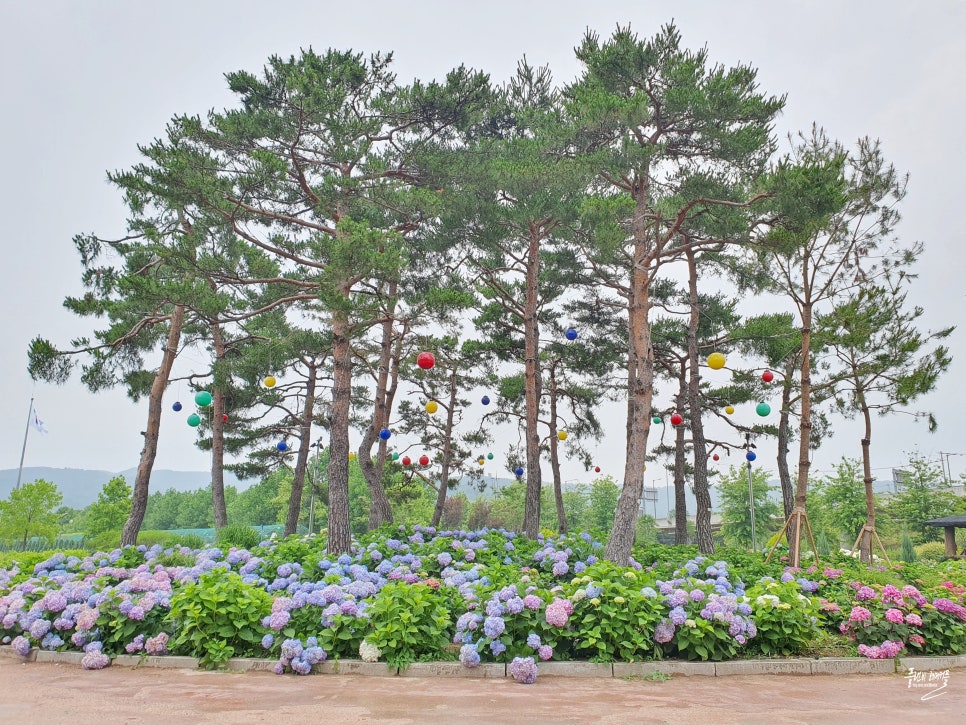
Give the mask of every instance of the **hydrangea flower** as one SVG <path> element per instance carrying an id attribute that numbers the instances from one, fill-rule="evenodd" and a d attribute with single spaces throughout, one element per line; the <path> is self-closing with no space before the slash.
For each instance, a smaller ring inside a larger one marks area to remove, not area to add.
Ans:
<path id="1" fill-rule="evenodd" d="M 902 611 L 895 608 L 891 608 L 886 611 L 884 616 L 889 622 L 897 624 L 902 624 L 904 621 L 904 616 Z"/>
<path id="2" fill-rule="evenodd" d="M 536 681 L 537 673 L 537 667 L 533 657 L 527 657 L 525 658 L 515 657 L 508 667 L 508 672 L 514 679 L 514 680 L 523 684 L 531 684 Z"/>
<path id="3" fill-rule="evenodd" d="M 501 640 L 497 639 L 490 643 L 490 647 L 491 651 L 494 656 L 498 656 L 506 651 L 506 646 Z"/>
<path id="4" fill-rule="evenodd" d="M 861 606 L 854 606 L 851 611 L 849 617 L 849 622 L 859 622 L 868 621 L 871 617 L 871 612 L 867 609 Z"/>
<path id="5" fill-rule="evenodd" d="M 169 636 L 167 633 L 161 632 L 157 636 L 147 639 L 145 643 L 145 652 L 150 655 L 161 655 L 166 653 Z"/>
<path id="6" fill-rule="evenodd" d="M 483 629 L 485 636 L 491 639 L 497 639 L 505 630 L 505 622 L 503 618 L 498 616 L 492 616 L 485 619 Z"/>
<path id="7" fill-rule="evenodd" d="M 23 635 L 15 637 L 11 643 L 12 648 L 15 652 L 22 657 L 26 657 L 29 653 L 31 649 L 31 644 Z"/>
<path id="8" fill-rule="evenodd" d="M 472 668 L 477 667 L 480 663 L 480 656 L 476 645 L 468 643 L 463 645 L 460 649 L 459 659 L 465 667 Z"/>
<path id="9" fill-rule="evenodd" d="M 377 646 L 370 643 L 364 639 L 360 642 L 359 651 L 360 658 L 365 662 L 377 662 L 382 655 L 381 649 Z"/>
<path id="10" fill-rule="evenodd" d="M 546 661 L 551 659 L 553 655 L 553 648 L 548 645 L 542 645 L 537 648 L 539 658 Z"/>
<path id="11" fill-rule="evenodd" d="M 907 613 L 904 619 L 906 624 L 913 626 L 920 627 L 924 624 L 919 614 L 913 613 Z"/>
<path id="12" fill-rule="evenodd" d="M 864 601 L 874 599 L 876 595 L 874 589 L 868 586 L 862 586 L 856 591 L 855 598 L 860 601 Z"/>
<path id="13" fill-rule="evenodd" d="M 674 625 L 668 620 L 664 619 L 655 627 L 654 636 L 655 641 L 662 644 L 670 642 L 673 638 L 676 630 Z"/>

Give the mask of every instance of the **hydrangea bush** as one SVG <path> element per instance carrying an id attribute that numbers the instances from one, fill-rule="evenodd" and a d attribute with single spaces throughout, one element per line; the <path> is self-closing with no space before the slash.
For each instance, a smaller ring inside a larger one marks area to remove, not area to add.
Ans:
<path id="1" fill-rule="evenodd" d="M 900 653 L 947 654 L 966 650 L 966 565 L 959 561 L 871 568 L 844 556 L 799 571 L 756 555 L 725 550 L 713 560 L 698 555 L 692 547 L 636 547 L 629 567 L 601 561 L 603 544 L 587 534 L 525 538 L 503 530 L 453 531 L 391 526 L 358 539 L 349 553 L 331 558 L 321 537 L 297 537 L 265 541 L 253 549 L 140 546 L 87 555 L 59 552 L 45 558 L 30 554 L 0 571 L 0 640 L 25 657 L 33 648 L 84 651 L 84 668 L 100 669 L 115 655 L 189 654 L 200 657 L 206 666 L 219 666 L 232 656 L 259 655 L 277 658 L 276 672 L 307 674 L 327 659 L 352 658 L 403 666 L 418 660 L 457 659 L 469 668 L 491 661 L 508 663 L 518 681 L 533 682 L 542 662 L 553 660 L 629 661 L 667 657 L 717 661 L 744 655 L 784 656 L 806 652 L 822 626 L 867 657 L 893 657 Z"/>

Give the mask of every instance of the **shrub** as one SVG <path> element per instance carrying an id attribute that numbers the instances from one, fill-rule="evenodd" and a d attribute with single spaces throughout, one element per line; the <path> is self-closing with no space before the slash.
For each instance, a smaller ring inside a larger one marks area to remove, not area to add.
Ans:
<path id="1" fill-rule="evenodd" d="M 260 535 L 255 529 L 249 526 L 235 524 L 223 527 L 217 530 L 215 538 L 216 544 L 222 547 L 229 547 L 233 546 L 238 548 L 249 549 L 255 548 L 260 542 Z"/>
<path id="2" fill-rule="evenodd" d="M 791 655 L 804 651 L 815 639 L 819 632 L 817 622 L 818 608 L 812 599 L 802 594 L 798 584 L 794 581 L 786 583 L 768 582 L 749 588 L 746 593 L 753 607 L 753 617 L 757 627 L 757 635 L 751 642 L 751 646 L 766 656 Z"/>
<path id="3" fill-rule="evenodd" d="M 219 568 L 202 574 L 197 582 L 186 586 L 171 598 L 171 618 L 178 634 L 171 646 L 172 651 L 200 658 L 203 667 L 212 669 L 222 665 L 231 657 L 253 655 L 260 652 L 262 636 L 268 632 L 259 623 L 272 609 L 272 597 L 266 591 L 252 584 L 248 584 L 237 574 Z"/>
<path id="4" fill-rule="evenodd" d="M 449 628 L 452 622 L 447 606 L 445 594 L 429 586 L 418 584 L 411 585 L 403 582 L 390 582 L 381 589 L 368 609 L 371 628 L 365 640 L 380 650 L 390 665 L 405 667 L 415 661 L 438 658 L 449 641 Z"/>
<path id="5" fill-rule="evenodd" d="M 201 549 L 205 547 L 206 543 L 204 539 L 200 535 L 192 533 L 184 534 L 179 537 L 181 545 L 185 546 L 192 549 Z"/>
<path id="6" fill-rule="evenodd" d="M 945 545 L 941 542 L 928 542 L 914 547 L 914 552 L 919 559 L 937 562 L 945 558 Z"/>
<path id="7" fill-rule="evenodd" d="M 911 537 L 907 534 L 903 534 L 901 541 L 901 549 L 900 560 L 909 563 L 918 561 L 918 556 L 915 550 Z"/>

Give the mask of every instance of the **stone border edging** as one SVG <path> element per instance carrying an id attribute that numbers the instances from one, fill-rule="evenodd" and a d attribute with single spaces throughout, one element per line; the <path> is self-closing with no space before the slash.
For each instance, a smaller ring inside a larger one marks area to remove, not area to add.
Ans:
<path id="1" fill-rule="evenodd" d="M 655 674 L 716 677 L 742 675 L 780 674 L 789 675 L 900 674 L 910 670 L 925 671 L 966 667 L 966 654 L 960 655 L 925 657 L 901 657 L 894 660 L 876 660 L 864 658 L 806 658 L 739 660 L 720 662 L 693 662 L 681 660 L 646 661 L 633 663 L 537 662 L 538 674 L 547 677 L 614 678 L 644 678 Z M 507 678 L 506 665 L 501 663 L 484 663 L 475 668 L 468 668 L 457 662 L 416 662 L 403 670 L 380 662 L 373 663 L 344 659 L 322 663 L 312 668 L 315 673 L 338 675 L 423 677 L 452 677 L 476 679 Z M 198 658 L 180 656 L 153 656 L 117 655 L 110 664 L 118 666 L 184 669 L 198 669 Z M 18 660 L 22 663 L 41 662 L 80 665 L 84 652 L 61 652 L 33 649 L 23 658 L 8 646 L 0 646 L 0 657 Z M 228 661 L 227 668 L 230 672 L 272 671 L 277 660 L 254 658 L 235 658 Z"/>

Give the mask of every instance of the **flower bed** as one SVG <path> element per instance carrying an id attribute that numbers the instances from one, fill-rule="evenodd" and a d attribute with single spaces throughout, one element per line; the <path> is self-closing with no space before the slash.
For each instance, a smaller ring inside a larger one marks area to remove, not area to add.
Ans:
<path id="1" fill-rule="evenodd" d="M 132 547 L 83 557 L 56 553 L 27 571 L 0 568 L 0 640 L 24 656 L 34 649 L 85 652 L 81 666 L 98 670 L 117 655 L 177 654 L 198 657 L 205 667 L 220 667 L 233 657 L 275 657 L 277 673 L 307 674 L 327 659 L 360 659 L 404 668 L 415 661 L 459 660 L 466 668 L 500 661 L 519 682 L 532 682 L 540 661 L 631 662 L 669 658 L 708 661 L 807 654 L 814 641 L 833 637 L 845 649 L 873 659 L 908 654 L 958 654 L 966 651 L 965 573 L 960 562 L 868 571 L 852 560 L 798 572 L 737 551 L 708 560 L 687 547 L 636 548 L 629 568 L 599 560 L 604 547 L 587 534 L 528 539 L 503 531 L 440 531 L 417 527 L 381 530 L 357 541 L 351 554 L 328 558 L 323 539 L 294 537 L 243 550 Z"/>

